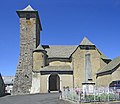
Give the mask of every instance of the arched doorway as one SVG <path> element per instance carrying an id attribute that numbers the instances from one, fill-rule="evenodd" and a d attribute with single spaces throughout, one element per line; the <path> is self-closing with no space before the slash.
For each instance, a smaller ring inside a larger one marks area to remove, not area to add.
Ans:
<path id="1" fill-rule="evenodd" d="M 49 77 L 49 92 L 52 91 L 60 91 L 60 76 L 59 78 L 58 74 L 51 74 Z"/>

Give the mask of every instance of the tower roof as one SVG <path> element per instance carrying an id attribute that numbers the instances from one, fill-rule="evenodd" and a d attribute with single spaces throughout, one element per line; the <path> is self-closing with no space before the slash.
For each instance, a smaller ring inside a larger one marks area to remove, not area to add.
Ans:
<path id="1" fill-rule="evenodd" d="M 80 44 L 81 45 L 95 45 L 90 41 L 89 41 L 87 37 L 84 37 Z"/>
<path id="2" fill-rule="evenodd" d="M 30 6 L 32 5 L 28 5 L 28 6 L 21 10 L 19 11 L 37 11 L 35 10 Z"/>
<path id="3" fill-rule="evenodd" d="M 27 13 L 34 13 L 38 16 L 36 17 L 39 18 L 38 11 L 33 9 L 29 4 L 27 7 L 21 10 L 18 10 L 16 11 L 19 17 L 23 17 L 24 16 L 20 14 Z"/>
<path id="4" fill-rule="evenodd" d="M 35 14 L 38 21 L 40 25 L 40 30 L 42 30 L 42 28 L 39 16 L 38 11 L 33 9 L 30 4 L 29 6 L 28 4 L 28 6 L 21 10 L 18 10 L 16 11 L 19 17 L 24 18 L 22 17 L 26 17 L 26 13 L 31 13 Z M 33 18 L 33 15 L 32 16 Z"/>
<path id="5" fill-rule="evenodd" d="M 36 13 L 39 18 L 38 13 L 38 11 L 33 9 L 30 4 L 29 6 L 28 4 L 28 6 L 21 10 L 17 10 L 18 15 L 20 16 L 20 13 Z"/>
<path id="6" fill-rule="evenodd" d="M 25 11 L 34 11 L 34 9 L 30 6 L 32 5 L 28 5 L 27 7 L 22 10 Z"/>

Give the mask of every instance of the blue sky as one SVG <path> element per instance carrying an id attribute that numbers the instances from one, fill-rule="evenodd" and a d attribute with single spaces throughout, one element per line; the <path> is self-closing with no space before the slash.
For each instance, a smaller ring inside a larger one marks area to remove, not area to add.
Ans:
<path id="1" fill-rule="evenodd" d="M 16 69 L 17 64 L 19 56 L 19 44 L 20 40 L 19 35 L 19 18 L 16 13 L 16 10 L 19 10 L 24 8 L 29 4 L 35 9 L 39 11 L 39 13 L 43 30 L 41 33 L 41 44 L 62 45 L 79 45 L 84 36 L 88 37 L 88 39 L 94 43 L 106 56 L 112 59 L 120 55 L 120 4 L 120 0 L 3 0 L 0 4 L 0 58 L 0 71 L 2 75 L 15 75 Z"/>

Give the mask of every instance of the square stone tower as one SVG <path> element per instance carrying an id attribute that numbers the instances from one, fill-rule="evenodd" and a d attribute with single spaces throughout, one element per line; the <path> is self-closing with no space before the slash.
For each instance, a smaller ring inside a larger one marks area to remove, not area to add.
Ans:
<path id="1" fill-rule="evenodd" d="M 13 87 L 13 94 L 25 94 L 30 93 L 30 90 L 32 82 L 32 76 L 33 60 L 33 50 L 39 45 L 40 41 L 40 32 L 42 29 L 38 13 L 38 11 L 33 9 L 29 4 L 25 9 L 21 10 L 18 10 L 17 13 L 20 19 L 20 53 L 19 60 L 16 73 L 15 79 Z"/>

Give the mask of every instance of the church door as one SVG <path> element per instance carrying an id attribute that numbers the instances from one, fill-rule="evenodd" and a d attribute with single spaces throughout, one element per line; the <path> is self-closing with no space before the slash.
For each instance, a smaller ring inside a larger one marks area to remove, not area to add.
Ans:
<path id="1" fill-rule="evenodd" d="M 60 79 L 58 75 L 59 74 L 51 74 L 49 78 L 49 91 L 60 91 Z"/>

